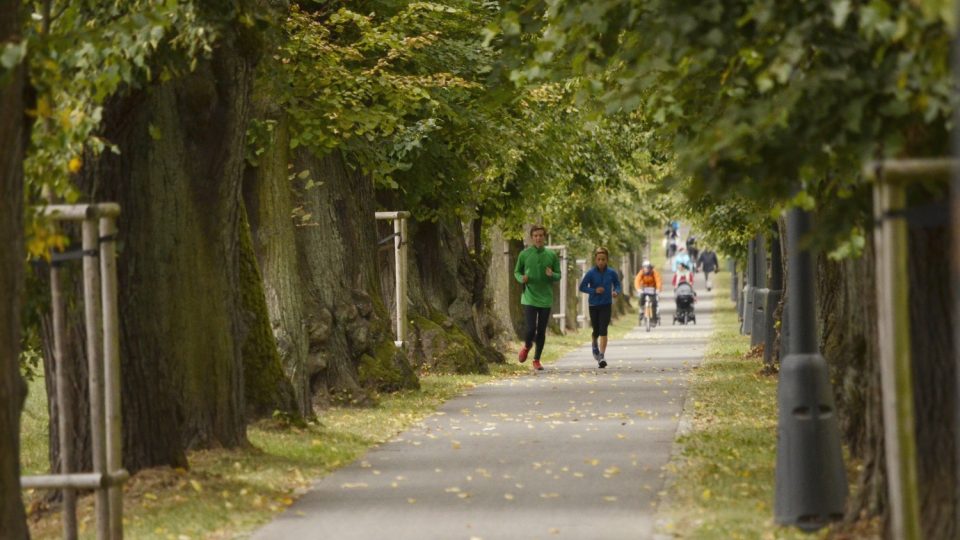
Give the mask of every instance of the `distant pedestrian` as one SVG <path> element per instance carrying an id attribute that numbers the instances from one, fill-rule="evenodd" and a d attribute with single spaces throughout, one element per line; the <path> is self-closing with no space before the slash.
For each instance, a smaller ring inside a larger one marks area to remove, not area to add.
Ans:
<path id="1" fill-rule="evenodd" d="M 712 282 L 710 278 L 711 273 L 719 272 L 719 265 L 716 253 L 708 247 L 701 252 L 697 262 L 699 269 L 704 273 L 705 283 L 707 290 L 708 291 L 712 290 Z"/>
<path id="2" fill-rule="evenodd" d="M 588 294 L 589 311 L 592 328 L 592 345 L 593 355 L 600 368 L 606 368 L 605 352 L 608 340 L 608 326 L 611 321 L 613 300 L 622 292 L 621 282 L 617 271 L 609 268 L 608 263 L 609 254 L 607 248 L 597 247 L 594 253 L 595 266 L 585 274 L 579 286 L 580 291 Z"/>
<path id="3" fill-rule="evenodd" d="M 561 273 L 559 256 L 553 251 L 544 247 L 546 240 L 546 229 L 538 225 L 532 228 L 530 233 L 533 245 L 520 252 L 514 271 L 515 279 L 524 286 L 521 302 L 524 311 L 526 327 L 524 344 L 519 353 L 519 362 L 525 362 L 531 348 L 535 343 L 533 369 L 542 370 L 541 357 L 544 346 L 546 333 L 553 303 L 553 284 L 561 279 Z"/>
<path id="4" fill-rule="evenodd" d="M 691 269 L 694 263 L 691 260 L 689 255 L 686 251 L 684 246 L 680 246 L 677 253 L 672 262 L 671 269 L 673 272 L 677 272 L 678 269 L 681 265 L 686 266 L 687 269 Z"/>

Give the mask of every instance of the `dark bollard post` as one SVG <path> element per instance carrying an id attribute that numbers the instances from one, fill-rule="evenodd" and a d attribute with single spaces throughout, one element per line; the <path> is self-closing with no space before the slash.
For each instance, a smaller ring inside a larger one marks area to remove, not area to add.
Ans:
<path id="1" fill-rule="evenodd" d="M 787 215 L 787 241 L 790 252 L 789 259 L 788 288 L 791 331 L 790 354 L 782 360 L 778 393 L 779 415 L 774 509 L 776 523 L 796 526 L 804 530 L 815 530 L 843 517 L 848 490 L 842 457 L 838 424 L 826 360 L 818 353 L 815 312 L 814 261 L 809 249 L 801 247 L 801 241 L 810 229 L 810 213 L 794 208 Z"/>
<path id="2" fill-rule="evenodd" d="M 782 258 L 779 234 L 774 234 L 771 238 L 771 267 L 769 287 L 769 292 L 766 299 L 765 312 L 766 321 L 765 326 L 764 353 L 764 365 L 773 366 L 773 351 L 776 340 L 776 333 L 774 313 L 783 295 L 783 285 Z"/>
<path id="3" fill-rule="evenodd" d="M 767 317 L 766 306 L 769 290 L 767 286 L 767 273 L 766 240 L 765 235 L 757 234 L 755 242 L 756 249 L 755 258 L 755 270 L 753 310 L 751 329 L 751 347 L 755 347 L 765 342 Z"/>
<path id="4" fill-rule="evenodd" d="M 731 259 L 728 263 L 728 268 L 731 275 L 731 301 L 738 304 L 739 292 L 739 276 L 737 270 L 737 265 L 735 260 Z"/>
<path id="5" fill-rule="evenodd" d="M 746 275 L 744 288 L 741 335 L 750 335 L 752 331 L 754 306 L 754 290 L 756 287 L 756 246 L 757 242 L 754 238 L 749 241 L 748 255 L 748 259 L 746 267 Z"/>

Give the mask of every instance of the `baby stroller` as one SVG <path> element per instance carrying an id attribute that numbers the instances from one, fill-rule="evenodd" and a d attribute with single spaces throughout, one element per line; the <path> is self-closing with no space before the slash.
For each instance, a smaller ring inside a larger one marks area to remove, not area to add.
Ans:
<path id="1" fill-rule="evenodd" d="M 680 322 L 683 326 L 689 322 L 696 324 L 696 316 L 694 310 L 694 305 L 696 301 L 696 294 L 691 284 L 685 281 L 678 283 L 674 291 L 675 295 L 676 310 L 673 319 L 673 324 Z"/>

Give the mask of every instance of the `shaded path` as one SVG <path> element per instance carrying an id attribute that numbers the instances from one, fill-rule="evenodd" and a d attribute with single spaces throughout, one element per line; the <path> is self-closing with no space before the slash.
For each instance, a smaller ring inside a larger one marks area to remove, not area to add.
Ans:
<path id="1" fill-rule="evenodd" d="M 606 354 L 610 367 L 598 370 L 587 345 L 571 353 L 539 374 L 501 380 L 477 387 L 467 395 L 451 400 L 420 424 L 370 452 L 360 460 L 325 477 L 275 521 L 253 534 L 256 539 L 524 539 L 632 539 L 652 537 L 658 494 L 665 484 L 661 469 L 669 459 L 686 391 L 687 371 L 701 360 L 712 327 L 711 312 L 713 294 L 700 290 L 697 326 L 670 326 L 674 302 L 669 292 L 662 297 L 661 316 L 667 324 L 648 333 L 637 328 L 624 339 L 611 342 Z"/>

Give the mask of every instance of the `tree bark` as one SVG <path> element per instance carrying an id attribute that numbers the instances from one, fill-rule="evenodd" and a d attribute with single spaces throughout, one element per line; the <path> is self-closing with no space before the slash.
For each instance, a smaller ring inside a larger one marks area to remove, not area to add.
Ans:
<path id="1" fill-rule="evenodd" d="M 924 539 L 957 539 L 958 526 L 956 522 L 958 497 L 956 486 L 957 468 L 955 445 L 956 417 L 956 367 L 953 350 L 956 345 L 953 324 L 952 294 L 950 278 L 950 235 L 947 225 L 933 227 L 911 226 L 909 233 L 909 275 L 911 354 L 913 370 L 921 518 Z"/>
<path id="2" fill-rule="evenodd" d="M 830 368 L 843 439 L 852 456 L 862 461 L 863 466 L 857 481 L 859 487 L 849 507 L 848 520 L 856 520 L 861 514 L 876 515 L 882 513 L 886 505 L 883 419 L 880 374 L 878 359 L 876 310 L 875 255 L 872 244 L 868 242 L 861 258 L 855 260 L 831 261 L 825 256 L 820 257 L 818 263 L 817 296 L 818 319 L 821 323 L 820 332 L 820 348 Z"/>
<path id="3" fill-rule="evenodd" d="M 240 192 L 252 72 L 250 59 L 244 56 L 235 40 L 226 32 L 210 60 L 201 62 L 194 73 L 113 99 L 105 109 L 105 137 L 119 146 L 120 154 L 105 153 L 84 175 L 94 200 L 114 200 L 120 203 L 118 277 L 120 290 L 124 464 L 131 471 L 158 465 L 186 466 L 185 448 L 234 447 L 245 443 L 242 346 L 246 337 L 240 283 Z"/>
<path id="4" fill-rule="evenodd" d="M 244 212 L 240 234 L 240 275 L 243 313 L 246 329 L 246 338 L 242 346 L 244 393 L 247 419 L 263 418 L 278 412 L 300 416 L 308 415 L 310 411 L 299 404 L 293 388 L 283 369 L 280 352 L 273 332 L 264 291 L 264 286 L 252 243 L 250 229 Z"/>
<path id="5" fill-rule="evenodd" d="M 493 308 L 494 314 L 499 318 L 501 327 L 505 329 L 504 339 L 515 340 L 520 338 L 523 334 L 524 319 L 520 306 L 521 289 L 513 276 L 513 269 L 519 254 L 523 247 L 522 241 L 516 240 L 507 240 L 499 227 L 490 227 L 491 263 L 489 267 L 487 281 L 494 295 Z"/>
<path id="6" fill-rule="evenodd" d="M 495 339 L 499 332 L 497 322 L 493 314 L 493 295 L 486 285 L 490 253 L 473 256 L 467 248 L 463 228 L 458 220 L 449 218 L 431 222 L 413 221 L 409 226 L 411 236 L 409 279 L 410 283 L 409 294 L 413 305 L 410 311 L 414 324 L 412 349 L 416 365 L 441 371 L 461 373 L 484 373 L 488 371 L 487 363 L 506 361 L 495 345 Z M 386 263 L 385 267 L 392 270 L 392 263 Z"/>
<path id="7" fill-rule="evenodd" d="M 271 140 L 265 142 L 264 151 L 255 167 L 247 167 L 244 183 L 244 199 L 249 219 L 254 250 L 256 254 L 266 300 L 266 305 L 283 372 L 292 386 L 297 409 L 302 416 L 312 415 L 312 396 L 310 384 L 310 338 L 307 329 L 296 240 L 295 226 L 292 216 L 295 205 L 289 167 L 290 163 L 288 122 L 281 112 L 270 109 L 263 97 L 256 101 L 257 117 L 275 122 Z M 252 391 L 248 380 L 247 391 Z"/>
<path id="8" fill-rule="evenodd" d="M 25 143 L 24 94 L 24 69 L 22 65 L 6 73 L 0 72 L 0 238 L 4 239 L 5 245 L 0 255 L 0 294 L 4 294 L 0 306 L 0 529 L 5 537 L 14 540 L 29 538 L 22 498 L 20 482 L 20 417 L 26 392 L 26 387 L 19 370 L 20 332 L 20 313 L 23 285 L 23 163 Z M 18 0 L 2 0 L 0 4 L 0 46 L 20 40 L 20 4 Z"/>
<path id="9" fill-rule="evenodd" d="M 402 350 L 396 348 L 390 328 L 392 319 L 382 299 L 377 249 L 374 189 L 372 179 L 349 166 L 338 151 L 319 158 L 301 150 L 296 157 L 294 171 L 308 171 L 319 185 L 310 189 L 304 185 L 310 180 L 298 179 L 296 186 L 303 212 L 296 236 L 304 299 L 305 319 L 309 335 L 309 375 L 312 389 L 316 397 L 351 403 L 368 403 L 375 392 L 417 387 L 419 383 Z"/>

